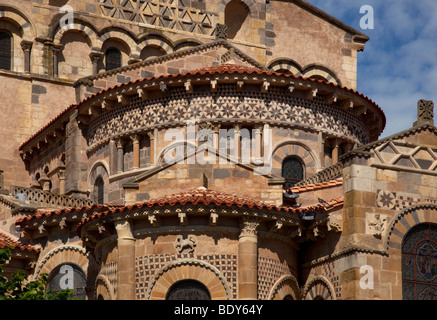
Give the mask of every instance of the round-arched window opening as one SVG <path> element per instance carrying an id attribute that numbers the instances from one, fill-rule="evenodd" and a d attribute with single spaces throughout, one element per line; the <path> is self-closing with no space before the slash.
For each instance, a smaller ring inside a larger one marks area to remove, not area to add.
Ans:
<path id="1" fill-rule="evenodd" d="M 282 163 L 282 177 L 285 178 L 284 188 L 287 189 L 293 187 L 293 186 L 304 178 L 304 167 L 301 160 L 296 157 L 292 156 L 289 157 L 285 158 Z"/>
<path id="2" fill-rule="evenodd" d="M 287 295 L 282 299 L 285 300 L 294 300 L 294 297 L 293 299 L 292 295 L 289 294 Z"/>
<path id="3" fill-rule="evenodd" d="M 95 202 L 99 204 L 103 204 L 104 202 L 104 182 L 102 177 L 100 175 L 96 180 L 94 186 L 94 198 Z"/>
<path id="4" fill-rule="evenodd" d="M 122 66 L 122 55 L 120 50 L 116 48 L 112 47 L 106 50 L 106 71 L 112 70 L 118 68 Z"/>
<path id="5" fill-rule="evenodd" d="M 182 280 L 172 285 L 167 294 L 166 300 L 212 300 L 209 292 L 205 285 L 195 280 Z"/>
<path id="6" fill-rule="evenodd" d="M 78 266 L 74 264 L 70 263 L 63 263 L 55 268 L 51 273 L 49 278 L 48 285 L 48 289 L 54 292 L 58 292 L 67 289 L 73 290 L 74 298 L 79 299 L 86 300 L 86 276 L 83 270 Z"/>
<path id="7" fill-rule="evenodd" d="M 415 226 L 409 230 L 403 239 L 402 246 L 402 292 L 404 300 L 437 300 L 437 225 L 429 223 L 423 223 Z"/>
<path id="8" fill-rule="evenodd" d="M 9 70 L 11 70 L 12 60 L 12 37 L 8 32 L 4 31 L 0 31 L 0 69 Z"/>

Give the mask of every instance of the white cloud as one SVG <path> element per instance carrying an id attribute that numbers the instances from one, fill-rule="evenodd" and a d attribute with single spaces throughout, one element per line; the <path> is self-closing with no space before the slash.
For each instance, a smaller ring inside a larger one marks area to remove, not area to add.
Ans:
<path id="1" fill-rule="evenodd" d="M 437 70 L 437 43 L 436 39 L 437 29 L 437 2 L 427 0 L 387 0 L 383 1 L 369 0 L 308 0 L 313 4 L 342 21 L 359 30 L 359 21 L 360 17 L 359 8 L 363 5 L 370 5 L 374 8 L 375 20 L 375 30 L 360 30 L 370 37 L 365 49 L 358 57 L 358 90 L 376 102 L 385 112 L 387 119 L 387 125 L 382 137 L 393 134 L 411 127 L 417 116 L 416 112 L 417 100 L 422 99 L 432 100 L 436 99 Z"/>

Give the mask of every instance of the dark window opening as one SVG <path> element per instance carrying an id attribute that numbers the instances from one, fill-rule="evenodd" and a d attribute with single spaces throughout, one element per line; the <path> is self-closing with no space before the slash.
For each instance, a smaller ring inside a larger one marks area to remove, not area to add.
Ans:
<path id="1" fill-rule="evenodd" d="M 86 276 L 83 270 L 78 266 L 74 264 L 68 263 L 63 263 L 54 269 L 49 279 L 48 283 L 48 287 L 51 291 L 56 292 L 64 290 L 69 289 L 73 290 L 74 298 L 86 300 Z"/>
<path id="2" fill-rule="evenodd" d="M 0 69 L 9 70 L 11 70 L 12 52 L 12 41 L 11 36 L 9 33 L 5 32 L 0 32 Z"/>
<path id="3" fill-rule="evenodd" d="M 116 48 L 110 48 L 106 50 L 106 71 L 107 71 L 121 67 L 121 63 L 122 59 L 121 52 Z"/>
<path id="4" fill-rule="evenodd" d="M 288 189 L 292 187 L 297 183 L 303 180 L 304 174 L 304 168 L 302 163 L 298 158 L 294 157 L 288 157 L 283 160 L 282 167 L 282 177 L 286 180 L 284 185 L 284 189 Z"/>
<path id="5" fill-rule="evenodd" d="M 105 203 L 104 202 L 104 182 L 102 178 L 103 177 L 98 177 L 95 182 L 95 188 L 94 186 L 95 195 L 95 199 L 96 203 L 101 204 Z"/>
<path id="6" fill-rule="evenodd" d="M 211 300 L 210 294 L 207 288 L 201 283 L 197 281 L 193 280 L 183 280 L 176 283 L 170 288 L 166 298 L 168 300 Z"/>

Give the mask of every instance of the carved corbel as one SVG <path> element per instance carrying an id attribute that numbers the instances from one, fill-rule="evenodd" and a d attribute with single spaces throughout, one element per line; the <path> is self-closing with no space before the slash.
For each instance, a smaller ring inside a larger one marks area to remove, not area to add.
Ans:
<path id="1" fill-rule="evenodd" d="M 362 114 L 366 114 L 367 112 L 367 107 L 365 106 L 358 106 L 360 107 L 356 107 L 353 111 L 355 116 L 358 117 L 362 115 Z"/>
<path id="2" fill-rule="evenodd" d="M 101 108 L 105 110 L 110 111 L 114 108 L 114 101 L 106 99 L 105 99 L 102 101 Z"/>
<path id="3" fill-rule="evenodd" d="M 214 212 L 213 211 L 210 215 L 209 225 L 214 226 L 218 225 L 217 224 L 218 218 L 218 214 Z"/>
<path id="4" fill-rule="evenodd" d="M 187 225 L 187 216 L 185 212 L 179 212 L 178 215 L 179 221 L 181 226 L 182 225 Z"/>
<path id="5" fill-rule="evenodd" d="M 38 226 L 38 230 L 39 234 L 43 234 L 47 233 L 46 226 L 45 228 L 46 221 L 44 221 Z"/>
<path id="6" fill-rule="evenodd" d="M 88 114 L 91 116 L 98 117 L 101 115 L 101 111 L 100 108 L 99 108 L 95 106 L 90 106 L 88 110 Z"/>
<path id="7" fill-rule="evenodd" d="M 288 236 L 293 239 L 294 238 L 303 236 L 302 235 L 302 231 L 301 227 L 297 227 L 297 228 L 293 230 L 288 233 Z"/>
<path id="8" fill-rule="evenodd" d="M 243 89 L 244 85 L 244 81 L 237 81 L 237 91 L 241 92 Z"/>
<path id="9" fill-rule="evenodd" d="M 160 91 L 163 93 L 167 93 L 168 91 L 168 86 L 166 85 L 167 84 L 161 83 L 159 86 Z"/>
<path id="10" fill-rule="evenodd" d="M 139 96 L 142 100 L 143 101 L 145 101 L 149 99 L 149 92 L 142 88 L 138 88 L 140 89 L 137 89 L 137 92 Z"/>
<path id="11" fill-rule="evenodd" d="M 66 217 L 63 217 L 59 222 L 59 227 L 62 229 L 60 230 L 66 229 L 67 226 Z"/>
<path id="12" fill-rule="evenodd" d="M 316 96 L 318 92 L 318 89 L 312 88 L 308 90 L 306 94 L 306 99 L 312 101 Z"/>
<path id="13" fill-rule="evenodd" d="M 274 223 L 271 227 L 269 231 L 270 232 L 276 232 L 280 231 L 283 227 L 283 222 L 279 220 L 275 220 L 277 221 L 274 221 Z"/>
<path id="14" fill-rule="evenodd" d="M 154 227 L 159 227 L 159 222 L 155 214 L 151 213 L 153 214 L 149 214 L 148 217 L 149 223 Z"/>
<path id="15" fill-rule="evenodd" d="M 340 104 L 340 108 L 343 110 L 352 110 L 352 109 L 354 105 L 354 103 L 352 99 L 347 99 L 343 101 Z"/>
<path id="16" fill-rule="evenodd" d="M 124 106 L 128 106 L 130 103 L 130 99 L 127 95 L 123 94 L 118 94 L 117 97 L 117 101 L 123 105 Z"/>
<path id="17" fill-rule="evenodd" d="M 338 93 L 336 92 L 333 93 L 327 96 L 325 101 L 327 105 L 330 105 L 334 103 L 335 102 L 337 102 L 338 97 Z"/>
<path id="18" fill-rule="evenodd" d="M 193 93 L 193 86 L 191 80 L 187 80 L 184 84 L 184 86 L 187 94 L 188 93 Z"/>
<path id="19" fill-rule="evenodd" d="M 264 81 L 261 87 L 261 92 L 263 93 L 267 93 L 269 89 L 270 85 L 270 82 L 266 81 Z"/>
<path id="20" fill-rule="evenodd" d="M 217 84 L 218 84 L 217 80 L 211 80 L 210 83 L 210 88 L 212 92 L 217 92 Z"/>

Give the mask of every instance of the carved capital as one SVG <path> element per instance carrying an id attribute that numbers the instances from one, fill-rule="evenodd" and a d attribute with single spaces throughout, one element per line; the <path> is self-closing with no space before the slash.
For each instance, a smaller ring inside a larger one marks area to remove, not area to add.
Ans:
<path id="1" fill-rule="evenodd" d="M 115 228 L 117 232 L 118 239 L 121 240 L 134 240 L 134 237 L 131 229 L 131 225 L 129 221 L 127 220 L 121 220 L 123 221 L 119 221 L 115 222 Z"/>
<path id="2" fill-rule="evenodd" d="M 247 236 L 252 236 L 256 237 L 257 235 L 257 228 L 258 228 L 260 224 L 260 220 L 255 218 L 244 217 L 240 223 L 241 232 L 240 233 L 240 237 Z"/>
<path id="3" fill-rule="evenodd" d="M 25 40 L 22 40 L 24 41 L 20 41 L 22 42 L 20 43 L 23 50 L 24 51 L 30 51 L 32 47 L 33 43 L 33 42 Z"/>

